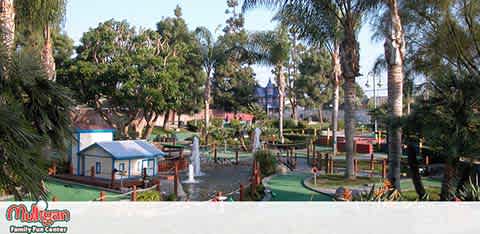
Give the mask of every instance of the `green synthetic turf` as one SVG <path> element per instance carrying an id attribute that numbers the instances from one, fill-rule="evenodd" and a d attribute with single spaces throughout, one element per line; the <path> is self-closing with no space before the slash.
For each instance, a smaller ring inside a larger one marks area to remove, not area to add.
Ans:
<path id="1" fill-rule="evenodd" d="M 268 183 L 268 187 L 272 192 L 272 201 L 332 201 L 332 198 L 329 196 L 309 190 L 302 185 L 302 181 L 310 175 L 306 173 L 292 173 L 285 175 L 277 175 L 272 177 Z"/>

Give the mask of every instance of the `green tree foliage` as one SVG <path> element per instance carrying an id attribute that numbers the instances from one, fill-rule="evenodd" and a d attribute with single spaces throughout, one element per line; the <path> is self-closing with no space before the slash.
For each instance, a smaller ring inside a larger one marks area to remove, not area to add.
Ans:
<path id="1" fill-rule="evenodd" d="M 451 200 L 456 188 L 461 188 L 462 184 L 458 181 L 458 175 L 469 172 L 457 169 L 460 157 L 475 157 L 480 149 L 480 145 L 473 139 L 478 139 L 480 123 L 478 101 L 480 97 L 479 69 L 480 65 L 478 61 L 480 34 L 478 18 L 480 13 L 480 2 L 471 0 L 465 1 L 412 1 L 404 5 L 403 12 L 410 21 L 406 28 L 407 34 L 414 46 L 414 69 L 425 77 L 426 81 L 424 87 L 424 96 L 418 98 L 411 114 L 407 119 L 407 124 L 404 128 L 408 138 L 423 138 L 425 145 L 429 146 L 446 160 L 444 178 L 442 183 L 441 200 Z"/>
<path id="2" fill-rule="evenodd" d="M 53 146 L 60 150 L 65 149 L 65 139 L 71 139 L 71 124 L 69 116 L 70 109 L 73 104 L 69 91 L 54 82 L 49 81 L 40 63 L 40 59 L 21 50 L 14 53 L 11 60 L 7 60 L 8 54 L 1 52 L 0 64 L 7 66 L 8 75 L 1 73 L 0 99 L 0 162 L 3 166 L 0 172 L 0 187 L 14 195 L 16 199 L 37 199 L 41 197 L 46 198 L 46 192 L 41 184 L 46 175 L 46 161 L 44 153 L 45 145 Z"/>
<path id="3" fill-rule="evenodd" d="M 324 105 L 330 101 L 332 96 L 330 82 L 331 65 L 329 55 L 327 51 L 313 47 L 301 55 L 301 61 L 299 65 L 300 77 L 296 82 L 296 86 L 294 90 L 298 101 L 301 106 L 309 108 L 323 108 Z"/>
<path id="4" fill-rule="evenodd" d="M 76 90 L 76 97 L 81 103 L 85 103 L 96 108 L 125 138 L 147 138 L 153 130 L 153 124 L 159 116 L 171 110 L 181 113 L 190 113 L 200 110 L 202 99 L 202 86 L 205 76 L 202 70 L 200 51 L 195 41 L 193 33 L 188 31 L 187 25 L 181 17 L 181 11 L 179 7 L 175 11 L 178 16 L 171 18 L 165 18 L 157 24 L 157 31 L 147 30 L 136 30 L 124 21 L 109 20 L 92 29 L 84 34 L 81 40 L 81 44 L 77 49 L 77 56 L 70 65 L 65 67 L 58 81 Z"/>
<path id="5" fill-rule="evenodd" d="M 246 106 L 256 101 L 254 96 L 256 83 L 253 70 L 251 66 L 252 60 L 245 50 L 248 44 L 248 35 L 244 27 L 244 19 L 243 14 L 237 12 L 238 0 L 227 0 L 228 10 L 225 12 L 230 15 L 225 24 L 227 24 L 223 30 L 224 34 L 218 38 L 219 48 L 226 55 L 216 64 L 212 82 L 213 90 L 214 106 L 223 110 L 237 112 L 242 106 Z"/>

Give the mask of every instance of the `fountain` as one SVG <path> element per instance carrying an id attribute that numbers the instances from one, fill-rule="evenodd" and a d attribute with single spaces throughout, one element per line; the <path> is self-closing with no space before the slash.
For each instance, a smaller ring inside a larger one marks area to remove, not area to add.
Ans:
<path id="1" fill-rule="evenodd" d="M 254 132 L 255 133 L 254 138 L 253 146 L 252 148 L 252 152 L 254 153 L 261 148 L 260 138 L 261 130 L 258 128 L 256 128 Z"/>
<path id="2" fill-rule="evenodd" d="M 188 176 L 188 180 L 182 182 L 185 183 L 197 183 L 199 182 L 195 180 L 194 175 L 194 168 L 193 164 L 189 164 Z"/>
<path id="3" fill-rule="evenodd" d="M 200 155 L 199 146 L 199 141 L 198 137 L 195 136 L 193 139 L 192 152 L 192 156 L 191 154 L 194 170 L 194 175 L 197 176 L 201 176 L 205 174 L 201 172 L 201 169 Z"/>

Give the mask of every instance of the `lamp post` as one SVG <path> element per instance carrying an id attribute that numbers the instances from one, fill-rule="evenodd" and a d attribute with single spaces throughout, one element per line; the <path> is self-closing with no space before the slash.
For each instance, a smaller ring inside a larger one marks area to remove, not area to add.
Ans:
<path id="1" fill-rule="evenodd" d="M 369 71 L 367 79 L 366 87 L 369 87 L 368 81 L 369 83 L 369 77 L 372 77 L 373 81 L 373 99 L 374 109 L 378 108 L 377 107 L 376 92 L 376 78 L 375 73 Z M 377 132 L 377 121 L 375 117 L 374 122 L 374 129 L 375 135 Z M 380 81 L 378 85 L 381 86 Z"/>

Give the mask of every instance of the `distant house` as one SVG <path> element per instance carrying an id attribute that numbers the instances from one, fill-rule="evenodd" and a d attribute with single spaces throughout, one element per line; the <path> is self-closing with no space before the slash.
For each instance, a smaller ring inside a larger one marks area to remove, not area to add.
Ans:
<path id="1" fill-rule="evenodd" d="M 258 104 L 264 108 L 267 112 L 274 111 L 274 112 L 278 111 L 279 107 L 279 95 L 277 87 L 271 82 L 270 78 L 266 86 L 266 87 L 257 86 L 256 89 L 255 95 L 257 99 Z"/>
<path id="2" fill-rule="evenodd" d="M 125 178 L 131 178 L 138 177 L 143 175 L 143 170 L 145 167 L 147 176 L 156 176 L 158 172 L 158 163 L 166 154 L 147 141 L 141 140 L 130 140 L 128 141 L 117 141 L 97 142 L 82 150 L 78 154 L 78 156 L 80 163 L 79 171 L 81 176 L 92 176 L 107 179 L 111 179 L 112 171 L 118 171 L 115 175 L 115 179 L 119 179 L 122 175 Z"/>

